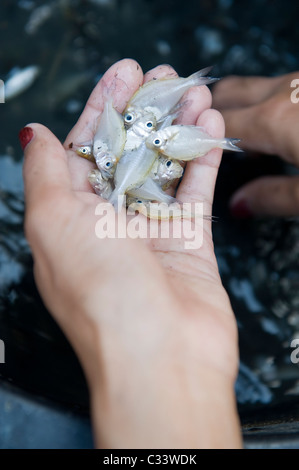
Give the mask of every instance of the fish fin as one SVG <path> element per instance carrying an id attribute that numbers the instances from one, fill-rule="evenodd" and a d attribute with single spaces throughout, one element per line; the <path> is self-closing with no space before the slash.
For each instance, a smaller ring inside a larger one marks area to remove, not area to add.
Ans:
<path id="1" fill-rule="evenodd" d="M 125 198 L 125 196 L 124 195 L 120 193 L 118 189 L 114 189 L 108 200 L 108 202 L 112 204 L 114 208 L 117 213 L 121 211 L 122 206 L 124 206 Z"/>
<path id="2" fill-rule="evenodd" d="M 172 119 L 172 122 L 178 119 L 182 113 L 183 110 L 181 109 L 187 104 L 189 104 L 190 100 L 186 100 L 183 102 L 180 101 L 171 109 L 168 117 Z M 168 126 L 165 125 L 161 125 L 161 129 Z"/>
<path id="3" fill-rule="evenodd" d="M 165 194 L 161 199 L 161 200 L 157 202 L 163 202 L 168 204 L 177 203 L 179 202 L 176 198 L 169 195 L 165 193 Z"/>
<path id="4" fill-rule="evenodd" d="M 211 84 L 221 79 L 219 78 L 205 76 L 211 71 L 211 69 L 214 67 L 210 66 L 212 67 L 207 67 L 197 72 L 196 72 L 189 77 L 192 81 L 193 80 L 195 86 L 199 86 Z"/>
<path id="5" fill-rule="evenodd" d="M 167 127 L 172 125 L 173 121 L 177 119 L 181 114 L 181 110 L 179 109 L 186 103 L 179 103 L 171 110 L 168 116 L 157 122 L 157 130 L 161 130 Z"/>
<path id="6" fill-rule="evenodd" d="M 182 212 L 181 218 L 189 218 L 193 219 L 194 218 L 198 216 L 192 211 L 187 211 L 184 212 L 183 202 L 176 198 L 171 198 L 173 199 L 172 203 L 177 204 Z M 215 222 L 218 220 L 218 216 L 208 215 L 203 214 L 202 218 L 205 220 L 209 220 L 213 222 Z"/>
<path id="7" fill-rule="evenodd" d="M 204 76 L 208 75 L 208 74 L 214 67 L 214 65 L 210 66 L 204 68 L 197 72 L 194 73 L 197 74 L 201 74 L 199 75 Z"/>
<path id="8" fill-rule="evenodd" d="M 169 205 L 165 203 L 152 203 L 146 204 L 145 201 L 140 202 L 140 203 L 132 201 L 129 206 L 130 211 L 137 211 L 142 214 L 149 219 L 154 219 L 162 221 L 164 220 L 179 219 L 193 219 L 198 216 L 192 211 L 186 211 L 183 206 L 181 202 L 174 198 L 171 199 L 175 200 Z M 217 220 L 217 217 L 208 215 L 202 215 L 203 220 L 208 220 L 213 221 Z M 169 211 L 167 213 L 166 207 Z"/>
<path id="9" fill-rule="evenodd" d="M 243 150 L 236 145 L 242 139 L 230 138 L 226 138 L 222 140 L 221 141 L 219 147 L 223 149 L 224 150 L 228 150 L 238 152 L 243 152 Z"/>

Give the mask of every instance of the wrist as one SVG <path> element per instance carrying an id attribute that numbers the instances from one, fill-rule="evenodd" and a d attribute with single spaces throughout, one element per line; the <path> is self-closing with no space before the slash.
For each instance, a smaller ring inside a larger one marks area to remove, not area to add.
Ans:
<path id="1" fill-rule="evenodd" d="M 108 384 L 103 384 L 102 388 L 92 387 L 91 394 L 96 445 L 103 448 L 234 448 L 238 448 L 242 446 L 241 436 L 233 383 L 226 378 L 210 371 L 199 369 L 191 374 L 185 371 L 169 370 L 156 372 L 145 369 L 142 376 L 131 374 L 130 367 L 126 369 L 126 379 L 118 389 L 110 388 Z"/>

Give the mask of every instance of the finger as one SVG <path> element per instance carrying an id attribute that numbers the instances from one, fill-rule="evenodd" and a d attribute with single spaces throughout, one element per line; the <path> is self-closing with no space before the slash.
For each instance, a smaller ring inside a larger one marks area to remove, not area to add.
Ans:
<path id="1" fill-rule="evenodd" d="M 232 110 L 221 111 L 225 122 L 226 136 L 241 139 L 241 141 L 238 145 L 242 149 L 256 152 L 260 152 L 268 154 L 275 154 L 277 150 L 273 136 L 271 121 L 268 110 L 270 111 L 270 104 L 266 109 L 266 104 L 263 104 L 254 106 Z"/>
<path id="2" fill-rule="evenodd" d="M 177 192 L 177 198 L 183 202 L 204 202 L 204 215 L 210 215 L 213 201 L 215 184 L 222 155 L 222 150 L 218 149 L 214 149 L 202 157 L 197 158 L 187 164 L 184 176 Z M 196 124 L 203 127 L 213 138 L 224 138 L 224 122 L 222 116 L 218 111 L 211 109 L 206 109 L 199 117 Z"/>
<path id="3" fill-rule="evenodd" d="M 107 97 L 113 97 L 113 106 L 120 112 L 122 112 L 130 98 L 142 83 L 143 75 L 141 68 L 137 62 L 131 59 L 125 59 L 116 63 L 109 68 L 103 76 L 92 92 L 78 121 L 67 137 L 64 145 L 67 150 L 69 143 L 74 142 L 84 143 L 92 140 L 94 134 L 97 121 L 103 109 Z"/>
<path id="4" fill-rule="evenodd" d="M 24 153 L 25 157 L 23 171 L 25 188 L 26 210 L 30 209 L 32 205 L 44 199 L 44 197 L 52 196 L 56 199 L 57 194 L 71 194 L 71 183 L 66 154 L 63 147 L 57 138 L 53 135 L 51 131 L 42 125 L 33 123 L 28 125 L 33 131 L 33 138 L 26 147 Z"/>
<path id="5" fill-rule="evenodd" d="M 212 96 L 210 90 L 205 86 L 197 86 L 189 89 L 184 95 L 181 101 L 183 103 L 182 107 L 179 111 L 179 115 L 176 121 L 178 124 L 191 125 L 195 125 L 200 114 L 207 109 L 211 107 L 212 100 Z"/>
<path id="6" fill-rule="evenodd" d="M 230 208 L 233 215 L 237 218 L 248 218 L 255 215 L 280 216 L 299 216 L 299 177 L 295 176 L 291 177 L 287 176 L 273 176 L 259 178 L 245 185 L 234 194 L 230 202 Z"/>
<path id="7" fill-rule="evenodd" d="M 220 81 L 213 86 L 213 107 L 221 110 L 250 106 L 261 102 L 273 94 L 274 89 L 280 84 L 283 79 L 283 76 L 269 78 L 256 76 L 252 77 L 245 77 L 231 76 Z"/>
<path id="8" fill-rule="evenodd" d="M 89 170 L 95 167 L 95 165 L 77 156 L 75 152 L 67 149 L 72 142 L 77 145 L 89 143 L 92 143 L 98 120 L 103 109 L 105 100 L 109 97 L 113 96 L 113 104 L 118 111 L 122 112 L 126 106 L 130 98 L 142 83 L 143 75 L 141 68 L 136 61 L 129 59 L 125 59 L 114 64 L 104 75 L 93 91 L 79 120 L 67 137 L 64 146 L 68 151 L 70 173 L 73 186 L 74 189 L 82 191 L 93 191 L 87 180 L 87 175 Z"/>
<path id="9" fill-rule="evenodd" d="M 165 65 L 160 65 L 148 71 L 144 76 L 144 83 L 148 82 L 151 80 L 153 80 L 165 78 L 177 78 L 177 74 L 175 70 L 169 65 L 167 64 L 163 64 Z"/>

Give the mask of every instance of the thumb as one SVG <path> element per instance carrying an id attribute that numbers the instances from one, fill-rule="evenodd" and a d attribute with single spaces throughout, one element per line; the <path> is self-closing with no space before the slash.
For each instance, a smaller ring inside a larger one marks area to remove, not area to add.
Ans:
<path id="1" fill-rule="evenodd" d="M 34 202 L 41 200 L 45 195 L 54 196 L 63 191 L 67 193 L 71 190 L 71 183 L 65 150 L 60 142 L 49 129 L 40 124 L 29 124 L 19 132 L 19 137 L 24 153 L 25 160 L 24 161 L 23 172 L 25 188 L 25 196 L 27 209 Z"/>
<path id="2" fill-rule="evenodd" d="M 259 178 L 245 185 L 234 194 L 230 201 L 230 208 L 233 216 L 240 218 L 248 218 L 255 215 L 270 216 L 280 216 L 287 217 L 299 215 L 299 176 L 275 176 Z"/>

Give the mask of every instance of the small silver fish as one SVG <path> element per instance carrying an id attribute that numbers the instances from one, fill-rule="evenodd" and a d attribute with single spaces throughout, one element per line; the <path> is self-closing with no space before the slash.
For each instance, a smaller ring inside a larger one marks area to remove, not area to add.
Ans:
<path id="1" fill-rule="evenodd" d="M 118 204 L 118 196 L 121 196 L 125 194 L 130 190 L 140 186 L 144 183 L 148 176 L 157 157 L 157 152 L 146 147 L 144 141 L 139 147 L 133 150 L 125 152 L 118 163 L 116 168 L 115 177 L 114 175 L 115 188 L 109 200 L 114 206 L 116 209 Z"/>
<path id="2" fill-rule="evenodd" d="M 116 169 L 117 159 L 112 153 L 108 152 L 104 154 L 103 155 L 96 158 L 96 163 L 104 179 L 108 180 L 109 179 L 113 178 Z"/>
<path id="3" fill-rule="evenodd" d="M 92 169 L 88 174 L 88 180 L 97 195 L 105 199 L 109 198 L 112 192 L 112 186 L 111 182 L 104 179 L 100 171 L 96 169 Z"/>
<path id="4" fill-rule="evenodd" d="M 164 155 L 173 159 L 184 161 L 189 161 L 204 155 L 214 148 L 219 148 L 234 151 L 242 152 L 242 150 L 234 144 L 240 141 L 239 139 L 231 139 L 227 138 L 219 139 L 212 138 L 202 127 L 196 126 L 178 125 L 174 125 L 164 129 L 154 132 L 147 138 L 146 143 L 147 147 L 154 150 L 155 149 Z"/>
<path id="5" fill-rule="evenodd" d="M 168 188 L 174 180 L 175 180 L 183 176 L 184 169 L 178 161 L 167 158 L 160 156 L 156 162 L 153 168 L 151 175 L 152 179 L 158 183 L 162 188 L 164 190 Z"/>
<path id="6" fill-rule="evenodd" d="M 11 71 L 8 78 L 5 82 L 5 100 L 9 100 L 19 95 L 29 88 L 33 83 L 36 79 L 40 73 L 40 67 L 36 66 L 37 65 L 33 65 L 27 67 L 23 69 L 15 68 Z"/>
<path id="7" fill-rule="evenodd" d="M 93 152 L 96 161 L 108 153 L 114 155 L 117 162 L 119 160 L 123 152 L 126 140 L 126 134 L 122 115 L 113 107 L 111 99 L 105 102 L 104 109 L 101 115 L 100 120 L 95 133 L 93 145 Z"/>
<path id="8" fill-rule="evenodd" d="M 153 113 L 157 121 L 160 121 L 168 115 L 179 101 L 187 90 L 192 87 L 210 84 L 218 80 L 218 79 L 210 77 L 206 77 L 207 73 L 212 69 L 209 67 L 193 74 L 186 78 L 181 77 L 175 78 L 164 78 L 150 81 L 146 83 L 138 89 L 129 102 L 124 114 L 126 120 L 132 115 L 131 123 L 135 119 L 137 119 L 139 114 L 143 114 L 148 112 Z"/>
<path id="9" fill-rule="evenodd" d="M 146 217 L 150 219 L 162 220 L 181 219 L 191 219 L 195 217 L 193 213 L 184 209 L 179 203 L 173 203 L 169 205 L 165 203 L 153 203 L 149 201 L 140 198 L 129 196 L 131 197 L 127 197 L 127 205 L 129 214 L 136 211 L 142 214 Z M 204 220 L 206 218 L 211 219 L 209 216 L 203 216 Z"/>
<path id="10" fill-rule="evenodd" d="M 125 150 L 132 150 L 140 146 L 143 141 L 156 129 L 156 121 L 155 116 L 151 113 L 146 113 L 135 119 L 134 118 L 134 122 L 131 126 L 127 126 L 127 138 L 125 146 Z M 125 114 L 124 118 L 125 124 L 126 122 L 127 116 Z"/>
<path id="11" fill-rule="evenodd" d="M 150 219 L 163 220 L 186 219 L 194 219 L 198 215 L 195 213 L 187 209 L 178 201 L 173 203 L 169 205 L 163 202 L 161 203 L 154 203 L 137 197 L 129 196 L 126 201 L 127 202 L 128 212 L 130 215 L 136 211 L 142 214 L 146 217 Z M 215 217 L 208 215 L 202 215 L 202 219 L 205 220 L 214 221 Z"/>
<path id="12" fill-rule="evenodd" d="M 75 145 L 73 143 L 72 147 L 75 151 L 78 156 L 85 158 L 90 161 L 95 162 L 95 158 L 94 160 L 92 145 L 87 144 Z"/>
<path id="13" fill-rule="evenodd" d="M 164 202 L 169 204 L 177 201 L 176 199 L 169 195 L 164 192 L 158 184 L 149 177 L 148 177 L 143 184 L 139 187 L 128 191 L 128 196 L 132 196 L 142 200 L 151 201 Z"/>

